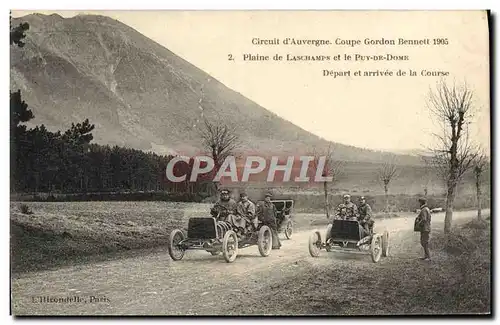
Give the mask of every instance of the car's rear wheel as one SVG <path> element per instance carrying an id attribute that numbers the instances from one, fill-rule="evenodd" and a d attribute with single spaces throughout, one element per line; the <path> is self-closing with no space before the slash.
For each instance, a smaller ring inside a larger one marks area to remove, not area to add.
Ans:
<path id="1" fill-rule="evenodd" d="M 385 257 L 389 256 L 389 235 L 388 231 L 384 231 L 382 239 L 382 256 Z"/>
<path id="2" fill-rule="evenodd" d="M 179 229 L 174 229 L 171 233 L 169 238 L 168 249 L 169 254 L 174 261 L 177 261 L 182 259 L 185 253 L 185 249 L 178 244 L 185 239 L 185 236 L 183 232 Z"/>
<path id="3" fill-rule="evenodd" d="M 285 228 L 285 235 L 287 239 L 291 239 L 291 238 L 293 231 L 293 227 L 292 220 L 288 220 L 288 221 Z"/>
<path id="4" fill-rule="evenodd" d="M 223 255 L 225 260 L 229 263 L 233 262 L 236 258 L 238 253 L 238 240 L 237 236 L 235 232 L 231 230 L 230 230 L 224 235 L 223 242 Z"/>
<path id="5" fill-rule="evenodd" d="M 309 251 L 311 256 L 314 257 L 318 257 L 320 253 L 321 247 L 321 237 L 320 232 L 316 230 L 310 235 L 309 240 Z"/>
<path id="6" fill-rule="evenodd" d="M 267 226 L 262 226 L 259 231 L 257 244 L 258 246 L 259 252 L 261 256 L 265 257 L 269 255 L 272 248 L 272 233 L 269 227 Z"/>
<path id="7" fill-rule="evenodd" d="M 382 253 L 382 236 L 379 234 L 374 234 L 371 243 L 370 248 L 372 260 L 375 264 L 376 263 L 380 260 Z"/>

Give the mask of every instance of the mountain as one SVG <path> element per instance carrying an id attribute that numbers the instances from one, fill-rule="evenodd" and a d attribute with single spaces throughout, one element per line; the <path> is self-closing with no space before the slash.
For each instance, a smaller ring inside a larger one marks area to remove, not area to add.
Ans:
<path id="1" fill-rule="evenodd" d="M 160 153 L 181 153 L 194 154 L 201 149 L 197 126 L 203 113 L 208 118 L 237 126 L 243 149 L 247 152 L 269 154 L 292 154 L 308 153 L 313 146 L 327 147 L 327 141 L 287 121 L 227 87 L 206 73 L 125 24 L 105 16 L 83 15 L 67 18 L 54 14 L 50 15 L 33 14 L 11 20 L 14 26 L 27 21 L 30 26 L 23 49 L 11 45 L 11 90 L 21 89 L 23 98 L 34 112 L 33 124 L 44 124 L 51 130 L 63 130 L 69 128 L 72 122 L 80 122 L 86 118 L 95 125 L 94 138 L 97 143 L 123 146 Z M 389 154 L 336 143 L 336 151 L 339 159 L 356 161 L 379 162 Z M 409 155 L 399 155 L 399 163 L 404 164 L 418 164 L 418 159 Z"/>

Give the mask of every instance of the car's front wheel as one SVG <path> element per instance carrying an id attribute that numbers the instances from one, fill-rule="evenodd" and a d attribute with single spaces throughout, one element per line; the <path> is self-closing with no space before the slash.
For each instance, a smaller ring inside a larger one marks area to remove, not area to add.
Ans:
<path id="1" fill-rule="evenodd" d="M 226 262 L 231 263 L 236 259 L 238 252 L 238 240 L 237 236 L 235 232 L 231 230 L 230 230 L 224 235 L 223 242 L 223 255 Z"/>
<path id="2" fill-rule="evenodd" d="M 264 257 L 265 257 L 269 255 L 272 248 L 272 233 L 269 227 L 267 226 L 262 226 L 259 231 L 258 234 L 258 238 L 257 243 L 259 251 L 260 255 Z"/>
<path id="3" fill-rule="evenodd" d="M 182 259 L 185 253 L 185 250 L 179 243 L 185 239 L 185 236 L 183 232 L 179 229 L 174 229 L 171 233 L 169 238 L 168 249 L 169 254 L 174 261 L 177 261 Z"/>
<path id="4" fill-rule="evenodd" d="M 314 257 L 318 257 L 320 253 L 322 241 L 321 242 L 321 237 L 320 232 L 317 230 L 312 233 L 311 234 L 309 238 L 309 251 L 311 256 Z"/>

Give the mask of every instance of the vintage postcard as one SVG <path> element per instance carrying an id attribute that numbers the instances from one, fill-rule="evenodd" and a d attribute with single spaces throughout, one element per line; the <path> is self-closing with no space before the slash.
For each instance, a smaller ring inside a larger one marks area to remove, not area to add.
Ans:
<path id="1" fill-rule="evenodd" d="M 13 316 L 110 315 L 178 315 L 328 315 L 332 316 L 491 315 L 491 282 L 490 13 L 486 11 L 75 11 L 12 11 L 10 21 L 10 230 L 11 312 Z"/>

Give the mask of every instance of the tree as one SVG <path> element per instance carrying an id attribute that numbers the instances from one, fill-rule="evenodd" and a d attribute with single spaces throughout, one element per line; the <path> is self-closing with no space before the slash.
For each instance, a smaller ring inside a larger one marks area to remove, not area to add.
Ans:
<path id="1" fill-rule="evenodd" d="M 27 128 L 25 126 L 21 126 L 18 124 L 22 123 L 27 122 L 34 118 L 33 112 L 30 110 L 24 100 L 22 100 L 20 90 L 10 93 L 10 118 L 11 132 L 11 136 L 15 136 L 16 133 L 22 130 L 24 130 Z"/>
<path id="2" fill-rule="evenodd" d="M 237 134 L 236 127 L 232 127 L 227 125 L 222 122 L 211 122 L 205 118 L 203 126 L 200 132 L 201 134 L 203 147 L 208 150 L 215 164 L 214 170 L 216 173 L 224 161 L 229 156 L 235 154 L 235 150 L 239 145 L 239 138 Z"/>
<path id="3" fill-rule="evenodd" d="M 22 41 L 26 36 L 25 32 L 29 30 L 29 24 L 25 22 L 26 23 L 21 23 L 17 26 L 13 28 L 11 26 L 10 31 L 10 45 L 16 45 L 19 47 L 24 47 L 25 43 Z M 12 20 L 12 18 L 9 19 Z"/>
<path id="4" fill-rule="evenodd" d="M 64 133 L 63 138 L 71 144 L 77 147 L 87 146 L 93 139 L 92 131 L 94 130 L 95 126 L 94 124 L 90 124 L 89 120 L 85 118 L 84 122 L 76 124 L 72 123 L 71 128 Z"/>
<path id="5" fill-rule="evenodd" d="M 390 161 L 383 162 L 385 163 L 378 169 L 378 178 L 384 188 L 385 198 L 385 211 L 389 213 L 389 197 L 388 199 L 389 186 L 391 182 L 397 175 L 398 169 L 394 160 L 390 160 Z"/>
<path id="6" fill-rule="evenodd" d="M 203 146 L 205 150 L 207 150 L 214 163 L 214 167 L 211 173 L 215 176 L 218 172 L 224 161 L 228 157 L 236 154 L 236 151 L 240 144 L 236 126 L 231 126 L 224 122 L 222 118 L 217 118 L 210 121 L 205 114 L 206 108 L 203 103 L 205 98 L 204 91 L 204 86 L 202 83 L 200 92 L 202 93 L 198 102 L 201 115 L 200 119 L 197 119 L 194 126 L 196 127 L 201 118 L 203 122 L 197 130 Z M 218 189 L 218 184 L 214 181 L 215 188 Z"/>
<path id="7" fill-rule="evenodd" d="M 328 146 L 325 150 L 315 150 L 314 154 L 313 167 L 315 172 L 319 163 L 320 157 L 325 156 L 325 161 L 322 176 L 325 177 L 332 177 L 332 182 L 336 181 L 342 172 L 343 162 L 334 159 L 333 157 L 334 149 L 331 141 Z M 329 219 L 330 217 L 330 213 L 329 209 L 330 205 L 329 200 L 328 185 L 328 181 L 323 181 L 323 186 L 325 201 L 325 208 L 326 218 Z"/>
<path id="8" fill-rule="evenodd" d="M 34 118 L 32 111 L 28 109 L 28 105 L 21 99 L 21 93 L 19 89 L 17 90 L 19 91 L 10 93 L 10 107 L 11 129 L 11 136 L 13 135 L 13 131 L 18 127 L 19 123 L 23 122 L 27 122 Z M 10 45 L 17 45 L 18 47 L 22 47 L 26 44 L 22 41 L 26 36 L 25 32 L 29 29 L 29 23 L 22 23 L 17 27 L 11 28 L 10 33 Z"/>
<path id="9" fill-rule="evenodd" d="M 455 198 L 457 187 L 466 171 L 472 167 L 478 152 L 469 140 L 469 131 L 468 126 L 471 122 L 473 115 L 473 92 L 466 83 L 459 85 L 454 84 L 449 87 L 444 81 L 440 81 L 435 90 L 429 90 L 428 106 L 433 116 L 440 124 L 440 134 L 434 134 L 438 142 L 432 150 L 433 154 L 433 162 L 442 176 L 446 181 L 446 208 L 444 230 L 445 233 L 449 233 L 452 225 L 453 206 Z"/>
<path id="10" fill-rule="evenodd" d="M 87 118 L 84 122 L 76 124 L 72 123 L 71 128 L 66 131 L 62 136 L 63 141 L 66 145 L 63 151 L 64 155 L 65 166 L 68 170 L 68 174 L 73 175 L 75 180 L 79 180 L 79 184 L 74 186 L 80 189 L 87 188 L 90 164 L 88 160 L 89 145 L 93 138 L 92 132 L 95 127 Z"/>
<path id="11" fill-rule="evenodd" d="M 430 183 L 429 174 L 429 165 L 427 161 L 427 157 L 423 156 L 420 156 L 420 160 L 423 162 L 424 166 L 423 168 L 424 168 L 423 182 L 424 197 L 427 197 L 428 195 L 429 183 Z"/>
<path id="12" fill-rule="evenodd" d="M 236 127 L 227 125 L 220 121 L 212 122 L 205 118 L 204 119 L 204 123 L 200 131 L 203 146 L 209 153 L 214 162 L 213 176 L 217 174 L 225 159 L 231 155 L 235 155 L 235 151 L 239 145 L 239 136 L 238 138 Z M 214 182 L 216 189 L 218 189 L 218 183 Z"/>
<path id="13" fill-rule="evenodd" d="M 420 155 L 420 159 L 423 163 L 423 183 L 424 197 L 426 197 L 427 198 L 429 190 L 429 186 L 431 185 L 431 179 L 432 181 L 434 174 L 435 176 L 435 171 L 433 163 L 433 158 L 432 156 L 424 155 Z"/>
<path id="14" fill-rule="evenodd" d="M 477 202 L 477 208 L 478 210 L 477 214 L 478 220 L 482 220 L 481 209 L 481 197 L 482 175 L 486 168 L 488 164 L 488 160 L 486 156 L 483 152 L 480 152 L 477 156 L 474 162 L 474 166 L 473 168 L 475 179 L 476 188 Z"/>
<path id="15" fill-rule="evenodd" d="M 21 176 L 24 180 L 28 177 L 22 173 L 22 169 L 26 166 L 26 162 L 24 158 L 27 134 L 25 125 L 19 125 L 20 123 L 27 122 L 34 118 L 32 111 L 28 109 L 28 105 L 22 100 L 20 89 L 16 92 L 10 92 L 10 139 L 11 137 L 10 154 L 11 158 L 10 162 L 11 168 L 10 172 L 12 187 L 13 190 L 20 186 L 24 188 L 25 182 L 21 182 Z M 23 23 L 14 28 L 10 27 L 10 45 L 17 45 L 18 47 L 22 47 L 26 44 L 22 41 L 26 36 L 24 32 L 29 29 L 29 23 Z"/>

